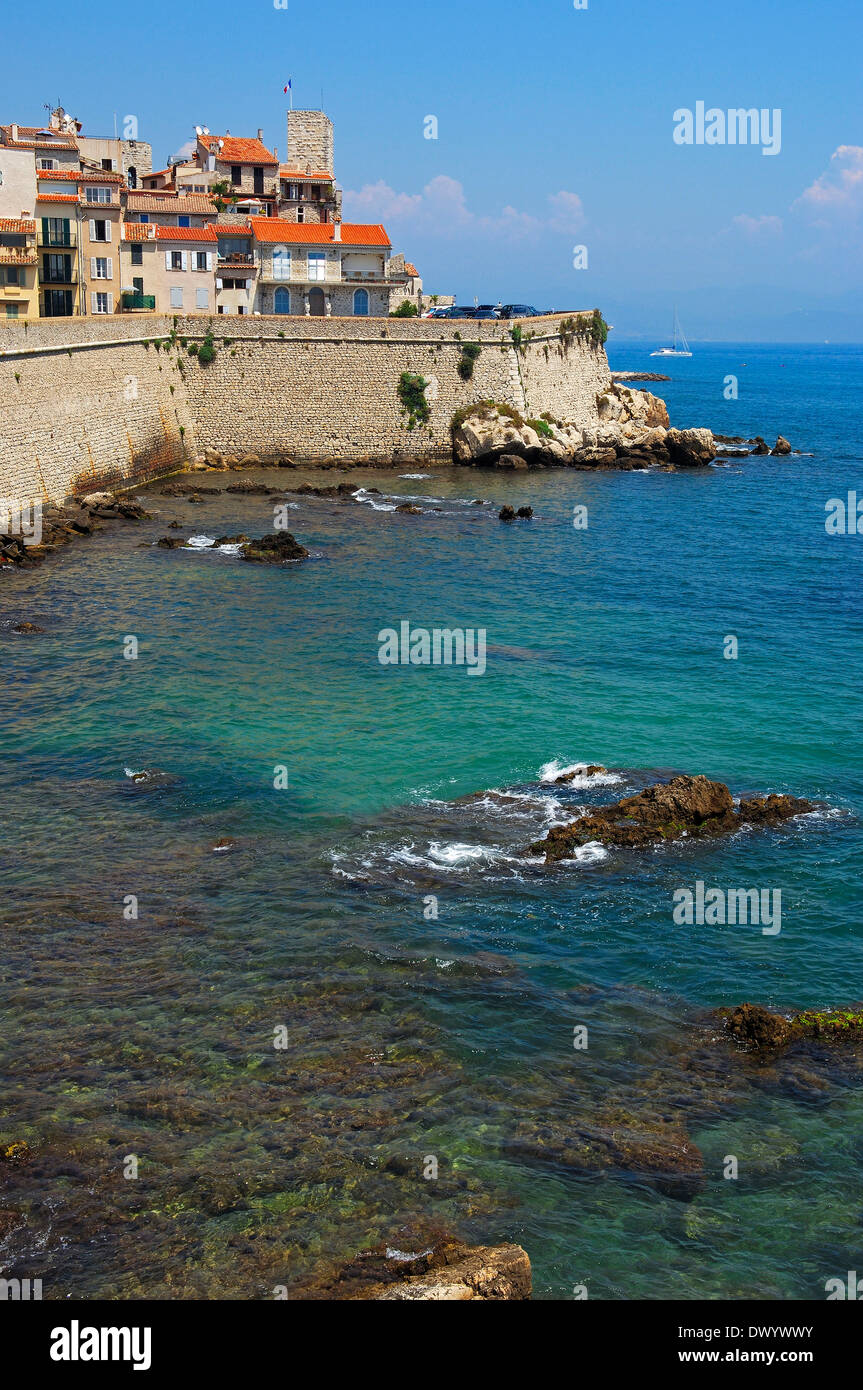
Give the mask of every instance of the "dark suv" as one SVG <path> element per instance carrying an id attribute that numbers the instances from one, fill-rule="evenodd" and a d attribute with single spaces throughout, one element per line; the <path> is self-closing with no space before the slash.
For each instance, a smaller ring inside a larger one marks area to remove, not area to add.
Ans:
<path id="1" fill-rule="evenodd" d="M 539 312 L 532 306 L 521 304 L 509 304 L 503 306 L 498 314 L 501 319 L 512 319 L 517 318 L 539 316 Z"/>

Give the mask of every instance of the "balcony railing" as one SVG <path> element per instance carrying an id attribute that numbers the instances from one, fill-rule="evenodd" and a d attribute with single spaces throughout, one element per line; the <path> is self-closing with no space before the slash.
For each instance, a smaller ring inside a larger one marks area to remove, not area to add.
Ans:
<path id="1" fill-rule="evenodd" d="M 272 264 L 268 265 L 264 264 L 261 269 L 261 279 L 277 284 L 295 283 L 302 283 L 310 285 L 340 283 L 342 279 L 341 270 L 338 265 L 327 266 L 323 276 L 318 272 L 311 276 L 304 265 L 292 265 L 289 273 L 282 269 L 274 271 Z"/>
<path id="2" fill-rule="evenodd" d="M 60 231 L 44 233 L 40 227 L 38 234 L 38 248 L 53 249 L 75 248 L 77 244 L 75 227 L 70 227 L 66 232 Z"/>
<path id="3" fill-rule="evenodd" d="M 67 287 L 78 283 L 78 275 L 77 268 L 73 265 L 61 270 L 50 270 L 40 266 L 39 273 L 39 283 L 43 286 Z"/>
<path id="4" fill-rule="evenodd" d="M 257 271 L 259 263 L 254 254 L 232 253 L 226 256 L 218 256 L 218 274 L 225 273 Z"/>
<path id="5" fill-rule="evenodd" d="M 154 295 L 150 295 L 139 293 L 123 292 L 121 297 L 122 307 L 123 311 L 144 310 L 155 310 L 156 301 Z"/>

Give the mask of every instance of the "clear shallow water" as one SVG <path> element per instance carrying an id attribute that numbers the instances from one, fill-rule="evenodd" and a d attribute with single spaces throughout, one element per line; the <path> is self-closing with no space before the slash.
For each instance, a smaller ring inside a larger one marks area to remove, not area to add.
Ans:
<path id="1" fill-rule="evenodd" d="M 706 1011 L 747 998 L 779 1007 L 832 1006 L 861 998 L 860 536 L 827 537 L 824 502 L 860 486 L 863 354 L 853 348 L 698 348 L 692 360 L 657 365 L 642 348 L 611 347 L 612 368 L 671 371 L 674 381 L 656 385 L 676 422 L 772 439 L 780 431 L 809 456 L 742 460 L 692 474 L 547 472 L 514 477 L 441 469 L 422 479 L 358 472 L 357 482 L 425 501 L 423 516 L 396 515 L 370 492 L 363 503 L 293 497 L 292 527 L 315 558 L 284 570 L 245 564 L 232 555 L 152 548 L 172 517 L 197 535 L 268 529 L 272 500 L 219 495 L 199 505 L 147 493 L 161 519 L 78 545 L 32 574 L 0 575 L 5 785 L 2 801 L 4 1077 L 0 1138 L 31 1143 L 33 1163 L 3 1170 L 1 1241 L 9 1269 L 43 1279 L 47 1296 L 266 1296 L 278 1282 L 298 1289 L 330 1262 L 407 1227 L 443 1227 L 475 1241 L 519 1240 L 531 1253 L 537 1295 L 567 1297 L 578 1283 L 600 1298 L 820 1298 L 827 1278 L 859 1267 L 862 1229 L 859 1067 L 820 1057 L 756 1068 L 729 1057 Z M 678 770 L 703 771 L 742 791 L 786 790 L 825 801 L 837 814 L 795 821 L 774 833 L 641 855 L 608 854 L 546 872 L 520 853 L 554 819 Z M 416 625 L 486 628 L 488 672 L 381 667 L 376 634 L 406 618 Z M 783 932 L 672 924 L 672 893 L 700 879 L 712 886 L 782 888 Z M 705 1177 L 696 1192 L 671 1190 L 618 1161 L 623 1136 L 702 1151 Z M 621 772 L 622 783 L 561 789 L 539 780 L 551 761 L 598 761 Z M 123 771 L 151 767 L 178 775 L 173 787 L 136 788 Z M 534 521 L 504 527 L 495 515 L 503 501 L 534 506 Z M 23 617 L 45 625 L 44 638 L 13 638 L 7 626 Z M 740 1157 L 740 1181 L 722 1180 L 724 1155 Z M 723 400 L 723 378 L 737 373 L 741 399 Z M 124 635 L 139 637 L 139 660 L 122 659 Z M 572 1050 L 577 1024 L 589 1027 L 589 1051 Z M 723 660 L 725 635 L 739 637 L 739 660 Z M 588 531 L 571 527 L 577 503 L 589 509 Z M 439 1159 L 438 1180 L 421 1178 L 426 1154 Z M 139 898 L 139 920 L 122 919 L 127 894 Z M 139 1179 L 122 1177 L 127 1154 L 139 1155 Z M 288 790 L 273 789 L 275 765 L 288 767 Z M 289 1029 L 285 1051 L 271 1045 L 279 1024 Z M 438 920 L 423 916 L 428 895 L 438 897 Z M 579 1167 L 565 1139 L 593 1155 Z M 264 474 L 272 486 L 307 476 Z"/>

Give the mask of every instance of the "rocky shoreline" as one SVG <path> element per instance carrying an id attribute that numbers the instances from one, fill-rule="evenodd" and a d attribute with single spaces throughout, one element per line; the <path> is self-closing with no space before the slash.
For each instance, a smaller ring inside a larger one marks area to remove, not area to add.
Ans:
<path id="1" fill-rule="evenodd" d="M 648 391 L 631 389 L 615 380 L 609 389 L 597 396 L 598 428 L 584 429 L 557 420 L 548 413 L 536 420 L 527 420 L 510 407 L 489 400 L 455 413 L 452 429 L 454 462 L 467 466 L 512 469 L 554 467 L 680 470 L 709 465 L 719 456 L 754 454 L 786 455 L 792 452 L 790 443 L 780 436 L 772 450 L 759 435 L 754 442 L 717 436 L 705 428 L 683 429 L 671 428 L 666 403 Z"/>

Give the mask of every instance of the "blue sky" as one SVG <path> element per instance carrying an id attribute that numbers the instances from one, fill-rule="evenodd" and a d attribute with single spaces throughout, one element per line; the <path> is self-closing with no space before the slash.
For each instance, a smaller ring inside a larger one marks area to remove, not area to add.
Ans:
<path id="1" fill-rule="evenodd" d="M 546 308 L 602 307 L 620 334 L 666 338 L 674 301 L 690 339 L 863 340 L 863 132 L 859 71 L 863 40 L 863 6 L 844 0 L 590 0 L 578 11 L 571 0 L 441 0 L 421 6 L 340 0 L 249 0 L 188 6 L 154 0 L 131 7 L 90 0 L 84 9 L 44 0 L 35 30 L 32 11 L 6 10 L 0 120 L 34 124 L 44 119 L 43 103 L 61 100 L 91 134 L 112 133 L 114 116 L 136 115 L 159 168 L 200 123 L 219 133 L 255 134 L 285 153 L 285 82 L 292 77 L 295 107 L 324 105 L 336 125 L 336 175 L 344 190 L 346 219 L 384 221 L 395 246 L 418 264 L 428 290 L 455 293 L 460 301 L 525 300 Z M 675 144 L 673 112 L 702 102 L 713 108 L 781 109 L 781 152 L 767 157 L 758 146 Z M 574 247 L 587 246 L 587 269 L 573 268 Z M 424 119 L 437 117 L 438 139 L 424 139 Z"/>

